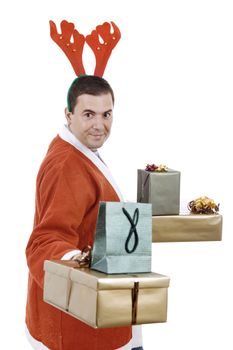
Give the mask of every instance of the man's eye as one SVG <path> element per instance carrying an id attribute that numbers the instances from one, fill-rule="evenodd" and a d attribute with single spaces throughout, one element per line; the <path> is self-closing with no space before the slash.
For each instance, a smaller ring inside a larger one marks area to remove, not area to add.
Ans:
<path id="1" fill-rule="evenodd" d="M 94 116 L 90 113 L 85 113 L 84 116 L 86 119 L 90 119 Z"/>
<path id="2" fill-rule="evenodd" d="M 106 112 L 105 114 L 104 112 L 104 117 L 106 118 L 110 118 L 111 117 L 111 113 L 110 112 Z"/>

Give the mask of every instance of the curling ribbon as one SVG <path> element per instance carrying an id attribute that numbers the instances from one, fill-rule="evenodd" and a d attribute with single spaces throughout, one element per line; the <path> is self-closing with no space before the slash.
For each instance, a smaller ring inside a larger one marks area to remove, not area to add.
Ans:
<path id="1" fill-rule="evenodd" d="M 189 202 L 188 205 L 188 209 L 192 212 L 190 213 L 199 214 L 217 214 L 219 210 L 219 204 L 217 205 L 214 201 L 214 200 L 207 197 L 207 196 L 203 196 Z"/>

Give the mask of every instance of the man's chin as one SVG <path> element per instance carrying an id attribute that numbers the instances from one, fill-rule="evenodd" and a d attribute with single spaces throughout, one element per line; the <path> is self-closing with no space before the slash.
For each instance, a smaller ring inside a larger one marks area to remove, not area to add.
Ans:
<path id="1" fill-rule="evenodd" d="M 98 140 L 90 142 L 89 144 L 89 148 L 94 149 L 96 149 L 101 148 L 106 140 L 107 139 L 102 140 L 104 139 L 100 140 Z"/>
<path id="2" fill-rule="evenodd" d="M 90 150 L 95 150 L 101 148 L 103 146 L 104 142 L 95 142 L 97 143 L 93 143 L 89 144 L 88 148 L 92 149 Z"/>

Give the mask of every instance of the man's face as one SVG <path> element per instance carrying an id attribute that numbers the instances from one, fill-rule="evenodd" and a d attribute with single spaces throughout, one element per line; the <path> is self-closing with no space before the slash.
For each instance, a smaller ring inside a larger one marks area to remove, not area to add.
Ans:
<path id="1" fill-rule="evenodd" d="M 69 127 L 71 131 L 76 137 L 79 141 L 91 150 L 95 150 L 101 147 L 109 136 L 111 130 L 113 115 L 113 103 L 111 93 L 101 95 L 97 96 L 92 95 L 84 94 L 78 97 L 76 105 L 74 109 L 74 113 L 68 112 L 67 108 L 65 111 L 66 117 Z"/>

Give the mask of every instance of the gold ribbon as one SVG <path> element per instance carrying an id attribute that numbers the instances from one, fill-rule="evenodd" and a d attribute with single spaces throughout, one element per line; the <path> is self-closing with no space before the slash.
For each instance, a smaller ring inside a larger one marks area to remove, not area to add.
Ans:
<path id="1" fill-rule="evenodd" d="M 219 210 L 219 204 L 217 205 L 214 201 L 214 200 L 207 197 L 207 196 L 203 196 L 189 202 L 188 205 L 188 209 L 189 209 L 191 213 L 198 214 L 217 214 Z"/>

